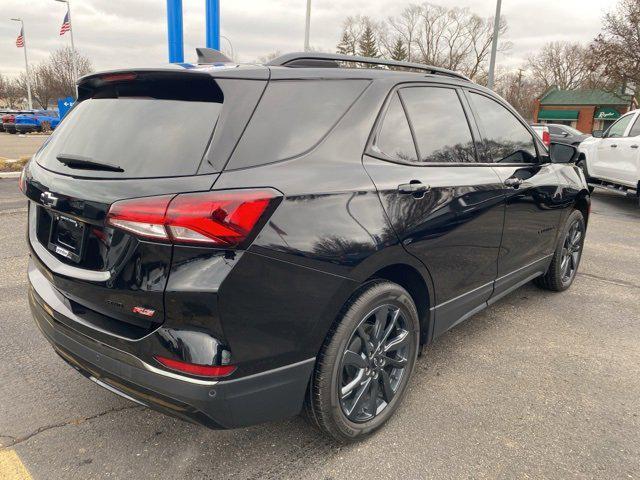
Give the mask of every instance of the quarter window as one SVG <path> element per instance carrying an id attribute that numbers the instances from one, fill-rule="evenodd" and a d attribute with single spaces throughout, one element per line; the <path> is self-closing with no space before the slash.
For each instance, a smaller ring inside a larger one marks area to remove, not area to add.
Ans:
<path id="1" fill-rule="evenodd" d="M 462 106 L 455 90 L 447 88 L 431 87 L 409 87 L 401 90 L 400 95 L 406 107 L 409 119 L 413 127 L 419 155 L 420 162 L 427 163 L 441 162 L 448 163 L 468 163 L 477 161 L 474 141 Z"/>
<path id="2" fill-rule="evenodd" d="M 497 102 L 483 95 L 471 93 L 470 98 L 477 115 L 480 124 L 484 133 L 484 138 L 483 142 L 486 155 L 489 161 L 496 163 L 537 163 L 537 153 L 532 135 L 512 113 Z"/>
<path id="3" fill-rule="evenodd" d="M 404 110 L 397 93 L 394 93 L 375 141 L 373 149 L 386 157 L 407 162 L 417 162 L 417 156 L 415 146 L 407 119 Z"/>

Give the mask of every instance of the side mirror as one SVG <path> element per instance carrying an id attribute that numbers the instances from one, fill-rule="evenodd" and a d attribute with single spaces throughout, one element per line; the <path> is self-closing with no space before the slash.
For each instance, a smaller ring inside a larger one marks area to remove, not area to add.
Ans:
<path id="1" fill-rule="evenodd" d="M 598 138 L 603 138 L 604 136 L 604 131 L 602 130 L 594 130 L 592 134 L 593 137 Z"/>
<path id="2" fill-rule="evenodd" d="M 566 137 L 570 135 L 566 132 L 562 132 L 561 135 L 562 137 Z"/>
<path id="3" fill-rule="evenodd" d="M 550 156 L 552 163 L 576 163 L 578 156 L 578 151 L 576 147 L 570 145 L 559 143 L 552 143 L 550 146 Z"/>

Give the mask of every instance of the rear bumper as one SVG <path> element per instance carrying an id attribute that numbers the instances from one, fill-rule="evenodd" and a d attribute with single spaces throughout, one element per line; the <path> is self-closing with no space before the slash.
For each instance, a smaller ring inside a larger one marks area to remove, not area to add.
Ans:
<path id="1" fill-rule="evenodd" d="M 302 407 L 308 382 L 315 362 L 315 358 L 234 380 L 220 381 L 207 381 L 185 377 L 161 370 L 128 353 L 106 345 L 76 331 L 56 319 L 59 313 L 52 310 L 38 294 L 32 283 L 29 293 L 29 304 L 38 327 L 57 353 L 68 363 L 85 376 L 111 391 L 155 410 L 212 428 L 234 428 L 286 418 L 298 414 Z"/>
<path id="2" fill-rule="evenodd" d="M 36 131 L 40 130 L 38 129 L 40 128 L 36 125 L 22 124 L 17 124 L 16 123 L 15 128 L 19 133 L 28 133 Z"/>
<path id="3" fill-rule="evenodd" d="M 8 123 L 10 124 L 3 124 L 3 127 L 6 132 L 13 133 L 11 132 L 15 133 L 16 132 L 16 128 L 15 124 Z"/>

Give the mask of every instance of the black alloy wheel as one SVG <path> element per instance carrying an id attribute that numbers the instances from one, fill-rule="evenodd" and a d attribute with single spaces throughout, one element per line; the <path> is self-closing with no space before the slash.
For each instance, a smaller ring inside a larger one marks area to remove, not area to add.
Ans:
<path id="1" fill-rule="evenodd" d="M 402 286 L 386 280 L 373 280 L 361 286 L 346 303 L 326 339 L 317 358 L 315 370 L 311 379 L 305 408 L 306 418 L 339 442 L 349 442 L 368 435 L 385 424 L 398 408 L 405 394 L 418 355 L 420 324 L 418 313 L 412 297 Z"/>
<path id="2" fill-rule="evenodd" d="M 560 266 L 561 270 L 561 279 L 563 283 L 571 283 L 577 271 L 581 255 L 584 235 L 584 224 L 579 219 L 575 219 L 571 225 L 567 233 L 563 244 L 562 253 L 562 258 Z"/>
<path id="3" fill-rule="evenodd" d="M 342 357 L 341 372 L 338 391 L 340 404 L 343 412 L 350 421 L 357 423 L 366 422 L 374 418 L 386 408 L 393 399 L 405 373 L 412 336 L 407 328 L 407 321 L 399 308 L 392 305 L 381 305 L 367 315 L 353 332 Z"/>

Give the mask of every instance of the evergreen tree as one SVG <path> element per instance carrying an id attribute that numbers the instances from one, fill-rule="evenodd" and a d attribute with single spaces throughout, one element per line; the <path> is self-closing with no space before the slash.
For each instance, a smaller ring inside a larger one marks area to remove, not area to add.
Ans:
<path id="1" fill-rule="evenodd" d="M 379 55 L 377 44 L 374 31 L 369 22 L 367 22 L 365 28 L 361 37 L 358 43 L 358 51 L 359 55 L 367 57 L 377 58 Z"/>
<path id="2" fill-rule="evenodd" d="M 408 57 L 408 53 L 401 38 L 398 38 L 395 43 L 393 49 L 391 53 L 391 59 L 398 61 L 406 61 Z"/>
<path id="3" fill-rule="evenodd" d="M 341 54 L 350 55 L 356 55 L 355 46 L 355 42 L 354 40 L 347 30 L 344 30 L 342 38 L 340 42 L 337 46 L 337 53 Z"/>

